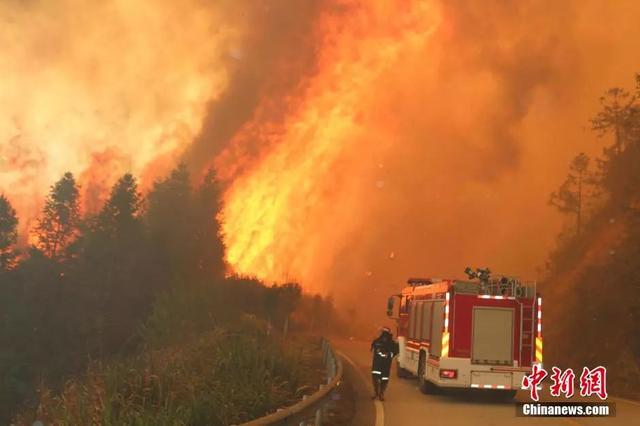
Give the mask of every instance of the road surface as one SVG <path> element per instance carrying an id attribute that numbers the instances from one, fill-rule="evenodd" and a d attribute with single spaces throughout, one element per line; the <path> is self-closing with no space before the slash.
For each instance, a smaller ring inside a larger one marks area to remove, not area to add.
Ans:
<path id="1" fill-rule="evenodd" d="M 370 342 L 333 339 L 332 343 L 337 352 L 343 356 L 346 380 L 361 382 L 352 384 L 356 394 L 356 415 L 354 426 L 387 426 L 488 425 L 526 425 L 530 426 L 545 425 L 627 425 L 640 424 L 640 404 L 622 400 L 612 400 L 616 405 L 616 417 L 602 418 L 586 418 L 582 417 L 564 418 L 515 417 L 516 408 L 513 402 L 500 402 L 492 398 L 487 398 L 485 393 L 449 395 L 424 395 L 418 389 L 416 380 L 400 379 L 395 376 L 395 364 L 390 384 L 385 394 L 385 402 L 371 401 L 370 366 L 371 356 L 368 350 Z M 528 392 L 519 392 L 516 400 L 523 402 L 528 401 Z M 543 396 L 540 400 L 557 401 L 561 400 Z"/>

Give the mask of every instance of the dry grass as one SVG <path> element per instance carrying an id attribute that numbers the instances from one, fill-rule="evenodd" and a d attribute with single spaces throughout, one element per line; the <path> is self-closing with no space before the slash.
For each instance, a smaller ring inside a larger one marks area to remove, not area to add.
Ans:
<path id="1" fill-rule="evenodd" d="M 38 407 L 20 414 L 15 421 L 19 425 L 29 425 L 38 419 L 49 425 L 224 425 L 241 423 L 298 400 L 303 392 L 312 392 L 322 377 L 318 343 L 312 343 L 307 337 L 288 341 L 286 345 L 273 336 L 267 336 L 257 322 L 245 321 L 242 327 L 233 331 L 218 329 L 189 343 L 158 350 L 145 352 L 117 363 L 91 365 L 83 379 L 70 379 L 58 395 L 44 387 L 40 388 Z"/>

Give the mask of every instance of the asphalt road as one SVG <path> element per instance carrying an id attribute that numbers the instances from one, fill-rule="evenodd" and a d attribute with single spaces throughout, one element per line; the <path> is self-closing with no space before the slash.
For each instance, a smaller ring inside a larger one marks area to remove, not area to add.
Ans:
<path id="1" fill-rule="evenodd" d="M 369 342 L 353 340 L 353 341 L 336 339 L 332 341 L 334 347 L 343 357 L 347 380 L 361 382 L 354 383 L 356 416 L 353 422 L 355 426 L 371 426 L 478 425 L 564 425 L 640 425 L 640 404 L 623 400 L 611 399 L 616 405 L 616 417 L 600 418 L 586 418 L 582 417 L 564 418 L 516 417 L 515 403 L 497 400 L 481 391 L 439 395 L 424 395 L 418 389 L 416 380 L 395 378 L 395 364 L 393 370 L 393 374 L 383 402 L 371 401 Z M 529 401 L 527 391 L 521 391 L 515 399 L 522 402 Z M 560 401 L 543 394 L 541 400 Z"/>

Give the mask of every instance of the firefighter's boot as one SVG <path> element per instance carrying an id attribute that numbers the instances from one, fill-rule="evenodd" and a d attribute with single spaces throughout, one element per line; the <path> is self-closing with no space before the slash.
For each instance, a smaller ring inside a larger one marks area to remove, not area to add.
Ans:
<path id="1" fill-rule="evenodd" d="M 378 398 L 380 391 L 380 381 L 378 377 L 374 375 L 372 377 L 373 388 L 374 390 L 374 394 L 372 398 L 373 399 L 374 399 Z"/>
<path id="2" fill-rule="evenodd" d="M 384 393 L 388 384 L 388 380 L 382 380 L 380 383 L 379 399 L 380 401 L 384 401 Z"/>

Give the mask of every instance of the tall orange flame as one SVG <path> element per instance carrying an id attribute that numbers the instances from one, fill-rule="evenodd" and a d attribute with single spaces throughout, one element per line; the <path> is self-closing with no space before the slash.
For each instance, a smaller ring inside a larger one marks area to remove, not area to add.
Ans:
<path id="1" fill-rule="evenodd" d="M 370 89 L 381 84 L 381 78 L 400 56 L 414 55 L 425 48 L 440 19 L 439 11 L 431 4 L 424 1 L 397 11 L 398 2 L 378 2 L 371 7 L 355 6 L 348 17 L 327 15 L 322 18 L 319 29 L 325 37 L 323 43 L 326 47 L 318 58 L 318 72 L 308 84 L 303 101 L 278 130 L 271 128 L 269 123 L 256 123 L 259 133 L 277 133 L 277 145 L 259 159 L 253 169 L 233 182 L 227 194 L 223 215 L 224 231 L 228 248 L 228 260 L 236 272 L 270 280 L 301 279 L 309 285 L 319 285 L 310 276 L 331 266 L 331 255 L 340 246 L 339 236 L 349 232 L 357 223 L 360 215 L 358 201 L 350 197 L 352 186 L 358 181 L 360 156 L 375 156 L 393 145 L 393 134 L 379 134 L 373 137 L 362 125 L 378 114 Z M 341 203 L 340 209 L 333 212 L 328 203 Z M 327 255 L 316 250 L 322 240 Z M 225 173 L 222 160 L 218 167 Z M 348 211 L 346 216 L 334 214 Z"/>

